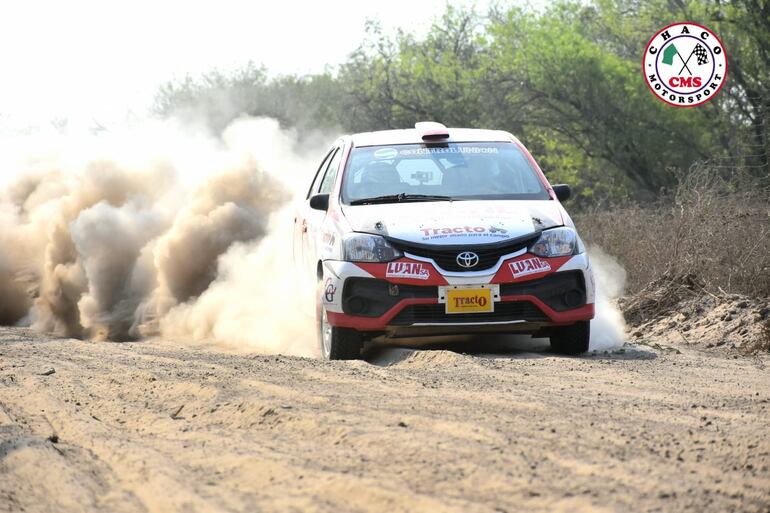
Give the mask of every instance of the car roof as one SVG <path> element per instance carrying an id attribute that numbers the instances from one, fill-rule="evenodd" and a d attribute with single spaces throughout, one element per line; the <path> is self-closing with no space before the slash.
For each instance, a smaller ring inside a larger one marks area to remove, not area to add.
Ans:
<path id="1" fill-rule="evenodd" d="M 426 142 L 419 131 L 413 128 L 358 133 L 350 136 L 354 147 L 407 144 L 421 144 Z M 448 128 L 449 138 L 429 142 L 510 142 L 516 139 L 510 133 L 499 130 L 473 129 L 462 128 Z"/>

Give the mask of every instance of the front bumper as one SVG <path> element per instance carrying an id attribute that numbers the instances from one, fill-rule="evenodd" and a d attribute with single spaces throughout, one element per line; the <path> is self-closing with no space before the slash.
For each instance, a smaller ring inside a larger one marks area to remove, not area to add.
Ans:
<path id="1" fill-rule="evenodd" d="M 386 264 L 355 263 L 329 260 L 324 262 L 324 293 L 322 297 L 329 321 L 334 326 L 352 328 L 361 331 L 384 332 L 394 336 L 405 335 L 488 332 L 513 332 L 534 333 L 553 326 L 566 325 L 594 318 L 594 281 L 586 254 L 541 259 L 525 253 L 501 262 L 490 271 L 461 273 L 441 271 L 430 261 L 405 258 Z M 440 287 L 451 285 L 482 285 L 498 285 L 499 293 L 493 312 L 448 314 L 439 298 Z M 537 264 L 533 271 L 522 273 L 523 265 L 533 261 Z"/>

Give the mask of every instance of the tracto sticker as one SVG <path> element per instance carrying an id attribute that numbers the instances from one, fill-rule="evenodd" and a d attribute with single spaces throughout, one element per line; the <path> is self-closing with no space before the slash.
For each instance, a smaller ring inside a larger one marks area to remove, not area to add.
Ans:
<path id="1" fill-rule="evenodd" d="M 472 237 L 495 238 L 505 239 L 510 238 L 508 230 L 495 225 L 487 227 L 481 226 L 450 226 L 430 228 L 420 228 L 422 235 L 422 240 L 430 240 L 448 238 L 456 238 L 461 237 L 465 238 Z"/>
<path id="2" fill-rule="evenodd" d="M 386 275 L 387 278 L 403 278 L 424 280 L 428 280 L 430 277 L 430 272 L 428 268 L 421 263 L 407 262 L 391 262 L 387 264 Z"/>
<path id="3" fill-rule="evenodd" d="M 533 257 L 513 262 L 509 264 L 510 269 L 514 278 L 549 271 L 551 270 L 550 264 L 546 261 L 537 257 Z"/>
<path id="4" fill-rule="evenodd" d="M 393 148 L 382 148 L 377 150 L 373 153 L 373 157 L 376 159 L 388 160 L 393 159 L 398 155 L 398 151 Z"/>

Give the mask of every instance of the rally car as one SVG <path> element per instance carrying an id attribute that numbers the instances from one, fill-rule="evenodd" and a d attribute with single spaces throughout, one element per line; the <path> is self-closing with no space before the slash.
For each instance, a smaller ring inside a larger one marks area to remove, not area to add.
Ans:
<path id="1" fill-rule="evenodd" d="M 420 122 L 412 129 L 379 131 L 340 137 L 326 154 L 295 214 L 294 256 L 299 272 L 315 282 L 317 330 L 321 354 L 327 359 L 358 359 L 366 340 L 455 334 L 520 333 L 549 338 L 553 351 L 574 355 L 588 350 L 590 322 L 594 315 L 594 279 L 584 246 L 561 202 L 571 195 L 568 185 L 551 185 L 531 155 L 519 140 L 506 131 L 452 128 L 433 122 Z"/>

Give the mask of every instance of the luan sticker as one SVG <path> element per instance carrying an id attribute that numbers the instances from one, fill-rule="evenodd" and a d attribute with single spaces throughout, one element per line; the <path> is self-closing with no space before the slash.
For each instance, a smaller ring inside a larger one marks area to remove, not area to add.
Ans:
<path id="1" fill-rule="evenodd" d="M 550 264 L 547 261 L 537 257 L 534 257 L 510 263 L 509 264 L 510 269 L 514 278 L 549 271 L 551 270 Z"/>
<path id="2" fill-rule="evenodd" d="M 424 264 L 411 262 L 391 262 L 387 264 L 386 274 L 386 278 L 402 278 L 409 279 L 428 280 L 430 277 L 430 271 Z"/>

